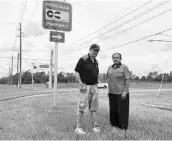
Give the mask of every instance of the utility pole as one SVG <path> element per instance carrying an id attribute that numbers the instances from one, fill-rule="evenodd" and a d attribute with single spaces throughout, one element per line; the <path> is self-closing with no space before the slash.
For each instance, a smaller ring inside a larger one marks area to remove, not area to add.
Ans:
<path id="1" fill-rule="evenodd" d="M 22 71 L 22 26 L 20 21 L 20 28 L 19 29 L 20 33 L 20 37 L 19 35 L 20 39 L 20 78 L 19 83 L 20 81 L 19 86 L 21 89 L 22 79 L 22 73 L 21 75 Z"/>
<path id="2" fill-rule="evenodd" d="M 9 66 L 9 73 L 8 82 L 9 86 L 10 84 L 11 72 L 10 74 L 11 70 L 10 65 Z"/>
<path id="3" fill-rule="evenodd" d="M 17 63 L 17 82 L 16 87 L 19 87 L 19 76 L 18 72 L 19 68 L 18 70 L 19 66 L 19 56 L 20 56 L 18 52 Z"/>
<path id="4" fill-rule="evenodd" d="M 49 88 L 52 88 L 52 75 L 53 61 L 53 50 L 51 50 L 50 63 L 50 67 L 49 80 Z"/>
<path id="5" fill-rule="evenodd" d="M 32 69 L 32 90 L 34 87 L 34 81 L 33 76 L 34 78 L 34 71 L 35 67 L 34 64 L 36 63 L 32 63 L 33 68 Z"/>
<path id="6" fill-rule="evenodd" d="M 11 69 L 11 86 L 13 83 L 13 56 L 12 56 Z"/>

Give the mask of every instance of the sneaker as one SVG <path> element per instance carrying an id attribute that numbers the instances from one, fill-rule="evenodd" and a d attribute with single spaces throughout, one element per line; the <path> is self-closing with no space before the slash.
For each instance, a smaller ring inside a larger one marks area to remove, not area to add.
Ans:
<path id="1" fill-rule="evenodd" d="M 76 128 L 75 131 L 75 133 L 82 135 L 86 134 L 82 128 Z"/>
<path id="2" fill-rule="evenodd" d="M 111 133 L 115 133 L 118 132 L 117 128 L 115 127 L 113 127 L 111 131 Z"/>
<path id="3" fill-rule="evenodd" d="M 96 133 L 100 133 L 100 130 L 98 126 L 95 126 L 92 130 Z"/>

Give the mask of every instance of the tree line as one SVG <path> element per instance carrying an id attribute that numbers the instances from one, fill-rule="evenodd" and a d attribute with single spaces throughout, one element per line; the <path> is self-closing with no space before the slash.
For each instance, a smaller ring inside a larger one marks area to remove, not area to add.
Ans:
<path id="1" fill-rule="evenodd" d="M 168 73 L 164 73 L 158 74 L 159 73 L 155 71 L 153 72 L 149 72 L 148 75 L 139 77 L 140 76 L 136 76 L 131 70 L 132 81 L 150 82 L 160 82 L 162 79 L 163 77 L 163 82 L 172 82 L 172 71 Z M 58 83 L 75 83 L 77 82 L 74 73 L 66 72 L 59 72 L 57 78 Z M 49 81 L 49 74 L 47 74 L 44 72 L 35 72 L 33 76 L 34 83 L 40 84 L 41 83 L 45 83 Z M 13 84 L 17 84 L 18 82 L 19 74 L 16 73 L 15 75 L 7 77 L 4 77 L 0 79 L 0 84 L 10 84 L 12 82 Z M 27 71 L 22 73 L 22 84 L 31 84 L 32 82 L 32 73 L 29 71 Z M 106 83 L 107 81 L 106 73 L 100 73 L 99 76 L 99 82 Z M 54 81 L 54 77 L 52 77 L 52 81 Z"/>

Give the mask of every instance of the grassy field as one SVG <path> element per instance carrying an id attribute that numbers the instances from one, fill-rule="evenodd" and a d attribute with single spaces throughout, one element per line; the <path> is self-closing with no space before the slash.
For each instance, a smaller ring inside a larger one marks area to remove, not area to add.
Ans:
<path id="1" fill-rule="evenodd" d="M 91 131 L 91 124 L 89 120 L 90 116 L 88 112 L 85 113 L 83 121 L 84 121 L 83 127 L 87 134 L 83 136 L 79 136 L 74 133 L 74 130 L 76 126 L 76 114 L 77 98 L 77 94 L 71 93 L 61 94 L 57 95 L 56 99 L 57 103 L 57 110 L 55 111 L 52 110 L 53 102 L 53 96 L 39 97 L 25 98 L 17 99 L 10 101 L 0 101 L 0 140 L 62 140 L 60 139 L 69 140 L 125 140 L 123 139 L 132 140 L 168 140 L 172 139 L 172 111 L 165 109 L 154 108 L 144 105 L 146 104 L 150 104 L 166 106 L 172 108 L 172 97 L 171 95 L 172 91 L 163 91 L 162 94 L 164 95 L 157 95 L 157 91 L 149 92 L 132 92 L 130 95 L 130 111 L 129 128 L 126 133 L 118 129 L 116 133 L 111 133 L 111 128 L 109 124 L 107 90 L 100 90 L 100 107 L 98 111 L 97 119 L 99 124 L 101 128 L 101 134 L 96 134 Z M 1 86 L 0 95 L 2 97 L 11 93 L 15 96 L 19 93 L 21 94 L 25 94 L 30 92 L 28 88 L 22 88 L 22 90 Z M 137 84 L 132 83 L 132 89 L 136 89 L 140 90 L 147 89 L 157 89 L 158 84 Z M 65 85 L 61 83 L 61 90 L 68 91 L 70 89 L 64 89 Z M 170 90 L 171 85 L 167 84 L 163 87 Z M 32 90 L 30 94 L 33 94 Z M 67 87 L 71 88 L 69 85 Z"/>
<path id="2" fill-rule="evenodd" d="M 0 85 L 0 101 L 11 99 L 18 97 L 28 96 L 32 95 L 45 94 L 51 94 L 53 93 L 53 89 L 49 89 L 44 85 L 46 84 L 35 84 L 33 90 L 31 84 L 23 84 L 21 89 L 16 87 L 15 85 Z M 160 83 L 140 83 L 132 82 L 130 87 L 130 91 L 132 92 L 136 92 L 153 91 L 158 91 Z M 65 84 L 67 83 L 61 83 L 63 84 L 58 84 L 58 93 L 73 93 L 78 92 L 78 84 L 76 83 L 71 83 Z M 172 89 L 172 84 L 163 84 L 162 87 L 163 91 L 164 90 Z M 107 91 L 106 88 L 105 90 Z M 105 93 L 107 93 L 106 91 Z"/>
<path id="3" fill-rule="evenodd" d="M 132 82 L 130 86 L 131 89 L 138 89 L 136 88 L 141 89 L 158 89 L 160 85 L 160 83 L 153 83 L 137 82 Z M 76 83 L 58 83 L 58 88 L 62 89 L 63 88 L 78 88 L 78 84 Z M 34 88 L 35 90 L 42 89 L 47 89 L 46 85 L 44 84 L 34 84 Z M 32 85 L 30 84 L 22 84 L 22 89 L 26 89 L 24 90 L 31 89 L 32 87 Z M 163 84 L 162 87 L 162 88 L 166 89 L 167 88 L 171 88 L 172 90 L 172 83 L 165 83 L 167 84 Z M 8 87 L 16 88 L 16 85 L 11 85 L 13 86 L 7 85 L 1 85 L 0 83 L 0 88 L 10 88 Z"/>

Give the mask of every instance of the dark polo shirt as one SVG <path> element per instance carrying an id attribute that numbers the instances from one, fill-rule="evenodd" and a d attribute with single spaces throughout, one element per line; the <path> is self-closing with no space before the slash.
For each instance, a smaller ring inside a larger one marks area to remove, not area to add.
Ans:
<path id="1" fill-rule="evenodd" d="M 79 73 L 81 80 L 81 81 L 87 85 L 93 85 L 98 83 L 98 73 L 99 75 L 98 63 L 96 59 L 94 60 L 94 64 L 92 61 L 89 54 L 86 55 L 80 58 L 75 68 L 75 71 Z"/>

